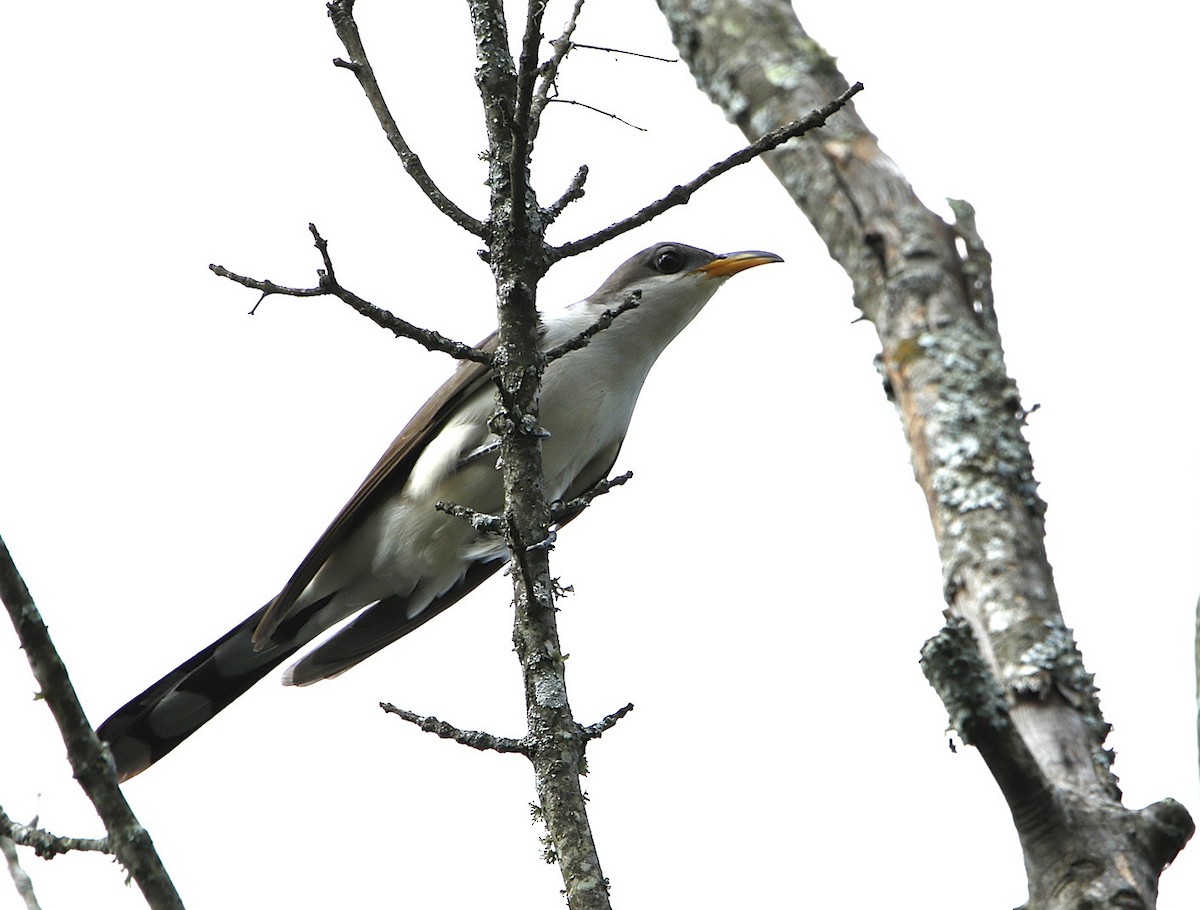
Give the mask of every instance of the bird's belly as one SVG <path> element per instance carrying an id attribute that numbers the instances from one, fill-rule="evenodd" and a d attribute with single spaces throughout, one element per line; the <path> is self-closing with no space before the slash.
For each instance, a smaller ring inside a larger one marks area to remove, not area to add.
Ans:
<path id="1" fill-rule="evenodd" d="M 498 468 L 499 452 L 488 452 L 485 447 L 496 439 L 485 426 L 493 410 L 491 389 L 482 391 L 430 442 L 415 463 L 405 486 L 366 517 L 319 571 L 298 602 L 312 602 L 336 591 L 337 611 L 347 613 L 396 594 L 408 598 L 407 611 L 411 617 L 460 580 L 473 561 L 502 558 L 506 552 L 502 538 L 480 534 L 467 521 L 436 510 L 437 501 L 463 505 L 480 512 L 498 514 L 503 508 L 502 474 Z M 586 349 L 557 362 L 547 374 L 540 401 L 540 423 L 549 435 L 543 441 L 543 471 L 547 501 L 562 500 L 577 482 L 593 483 L 601 477 L 580 478 L 581 471 L 603 471 L 608 464 L 596 464 L 603 454 L 611 458 L 625 435 L 642 382 L 606 382 L 603 371 L 590 369 Z"/>
<path id="2" fill-rule="evenodd" d="M 626 434 L 637 397 L 637 391 L 611 386 L 596 380 L 584 370 L 564 382 L 547 382 L 541 401 L 541 424 L 549 435 L 543 442 L 543 467 L 547 500 L 562 499 L 577 481 L 583 471 L 604 453 L 616 450 Z M 600 478 L 581 478 L 590 484 Z"/>

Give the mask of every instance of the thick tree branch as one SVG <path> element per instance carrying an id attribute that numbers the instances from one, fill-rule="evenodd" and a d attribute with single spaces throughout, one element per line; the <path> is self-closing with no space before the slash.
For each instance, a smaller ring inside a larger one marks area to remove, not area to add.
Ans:
<path id="1" fill-rule="evenodd" d="M 959 730 L 979 744 L 1009 801 L 1025 852 L 1032 908 L 1075 907 L 1097 895 L 1134 899 L 1151 908 L 1163 862 L 1179 850 L 1191 832 L 1191 823 L 1174 802 L 1132 812 L 1120 804 L 1095 688 L 1061 615 L 1044 544 L 1044 504 L 1039 497 L 1022 425 L 1026 414 L 1014 383 L 1007 375 L 991 299 L 990 262 L 967 208 L 958 205 L 958 225 L 951 227 L 926 208 L 852 107 L 822 132 L 763 156 L 854 282 L 855 303 L 878 331 L 887 390 L 899 412 L 940 550 L 948 614 L 971 627 L 979 657 L 1002 697 L 990 700 L 1004 712 L 962 713 L 946 691 L 955 721 L 1004 716 L 1004 723 Z M 750 137 L 847 88 L 833 60 L 802 28 L 786 0 L 658 0 L 680 51 L 703 90 Z M 961 237 L 966 256 L 955 248 Z"/>
<path id="2" fill-rule="evenodd" d="M 139 823 L 118 787 L 111 758 L 89 723 L 41 616 L 2 539 L 0 539 L 0 593 L 44 699 L 59 727 L 75 777 L 95 808 L 105 826 L 112 851 L 140 888 L 148 904 L 155 910 L 182 910 L 183 904 L 158 856 L 149 834 Z"/>
<path id="3" fill-rule="evenodd" d="M 529 181 L 528 166 L 540 111 L 533 98 L 543 3 L 529 5 L 519 69 L 511 60 L 502 0 L 468 0 L 478 59 L 476 83 L 483 103 L 488 140 L 489 185 L 491 189 L 488 253 L 497 291 L 498 339 L 494 368 L 497 387 L 497 411 L 491 425 L 500 437 L 505 503 L 505 535 L 511 559 L 515 609 L 514 643 L 523 671 L 528 729 L 525 739 L 534 770 L 540 815 L 547 826 L 549 849 L 560 867 L 570 910 L 606 910 L 609 906 L 607 882 L 602 873 L 580 782 L 587 737 L 572 715 L 566 689 L 565 665 L 555 620 L 554 585 L 549 574 L 550 510 L 544 494 L 537 400 L 545 360 L 538 348 L 537 283 L 551 262 L 543 237 L 546 224 Z"/>

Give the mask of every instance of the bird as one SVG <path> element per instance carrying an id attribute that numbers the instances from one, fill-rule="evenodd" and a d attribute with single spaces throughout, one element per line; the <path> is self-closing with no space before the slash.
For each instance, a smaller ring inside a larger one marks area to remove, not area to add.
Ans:
<path id="1" fill-rule="evenodd" d="M 499 439 L 488 426 L 495 409 L 495 389 L 489 365 L 465 359 L 405 426 L 274 599 L 115 711 L 96 731 L 113 756 L 118 779 L 125 782 L 157 762 L 270 672 L 326 631 L 351 616 L 355 618 L 286 669 L 283 684 L 302 687 L 341 674 L 450 607 L 506 563 L 508 554 L 503 538 L 476 530 L 472 523 L 435 508 L 437 502 L 452 502 L 489 515 L 503 509 L 502 477 L 498 467 Z M 683 243 L 663 242 L 641 251 L 622 264 L 587 299 L 540 314 L 538 345 L 543 352 L 584 336 L 588 343 L 550 362 L 544 373 L 539 401 L 545 494 L 548 502 L 568 502 L 607 477 L 617 459 L 646 376 L 663 350 L 689 324 L 729 276 L 782 258 L 756 249 L 718 255 Z M 605 312 L 614 313 L 626 302 L 634 303 L 599 332 L 594 329 Z M 495 351 L 495 332 L 479 346 Z"/>

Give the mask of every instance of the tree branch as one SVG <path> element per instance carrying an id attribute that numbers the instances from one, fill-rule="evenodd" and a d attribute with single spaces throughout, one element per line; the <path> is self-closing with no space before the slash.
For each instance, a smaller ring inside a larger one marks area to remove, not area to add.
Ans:
<path id="1" fill-rule="evenodd" d="M 639 306 L 641 298 L 641 290 L 633 290 L 626 299 L 614 309 L 607 309 L 603 311 L 594 323 L 574 337 L 545 353 L 545 360 L 546 366 L 573 351 L 586 347 L 593 337 L 611 326 L 619 316 Z"/>
<path id="2" fill-rule="evenodd" d="M 37 856 L 47 859 L 72 851 L 113 853 L 109 838 L 94 839 L 58 836 L 32 825 L 21 825 L 10 818 L 4 811 L 0 808 L 0 838 L 6 838 L 16 844 L 32 848 Z"/>
<path id="3" fill-rule="evenodd" d="M 487 226 L 464 211 L 445 195 L 428 174 L 420 158 L 407 144 L 387 105 L 368 59 L 353 13 L 354 0 L 336 0 L 327 4 L 327 9 L 336 31 L 350 57 L 349 61 L 334 59 L 335 65 L 349 70 L 356 76 L 390 143 L 406 171 L 431 202 L 444 214 L 473 235 L 484 239 L 487 233 Z"/>
<path id="4" fill-rule="evenodd" d="M 550 205 L 542 209 L 543 222 L 548 226 L 559 217 L 570 203 L 583 197 L 585 192 L 584 187 L 588 174 L 588 165 L 581 165 L 572 179 L 567 189 L 560 198 Z"/>
<path id="5" fill-rule="evenodd" d="M 608 910 L 608 885 L 602 873 L 580 781 L 587 738 L 573 717 L 567 697 L 564 660 L 555 621 L 554 584 L 549 574 L 550 510 L 543 493 L 541 441 L 538 426 L 538 394 L 545 361 L 537 346 L 536 286 L 551 261 L 544 240 L 545 223 L 528 179 L 528 165 L 537 128 L 532 97 L 542 4 L 534 0 L 527 17 L 519 71 L 511 59 L 502 0 L 469 0 L 478 59 L 476 80 L 485 112 L 491 197 L 488 259 L 496 284 L 499 328 L 496 354 L 497 412 L 491 424 L 501 441 L 506 542 L 511 557 L 514 598 L 514 645 L 522 666 L 529 730 L 525 738 L 534 770 L 540 815 L 546 823 L 551 853 L 558 861 L 570 910 Z"/>
<path id="6" fill-rule="evenodd" d="M 380 707 L 387 713 L 393 714 L 418 727 L 424 732 L 432 733 L 443 739 L 451 739 L 459 743 L 481 751 L 493 751 L 501 753 L 518 753 L 528 755 L 529 750 L 524 740 L 497 736 L 483 732 L 462 730 L 432 716 L 421 716 L 388 703 L 380 703 Z"/>
<path id="7" fill-rule="evenodd" d="M 345 288 L 337 281 L 326 241 L 319 233 L 314 224 L 308 226 L 322 257 L 324 268 L 318 270 L 318 285 L 310 288 L 298 288 L 281 285 L 269 280 L 260 280 L 234 273 L 220 265 L 210 264 L 209 268 L 215 274 L 251 289 L 260 291 L 261 296 L 250 313 L 254 313 L 261 302 L 271 295 L 298 297 L 334 296 L 397 337 L 405 337 L 417 342 L 429 350 L 448 354 L 458 360 L 467 360 L 490 365 L 494 356 L 488 351 L 457 341 L 432 330 L 421 328 L 374 305 Z"/>
<path id="8" fill-rule="evenodd" d="M 554 87 L 562 64 L 573 47 L 578 46 L 571 41 L 585 0 L 575 0 L 572 10 L 559 37 L 551 42 L 553 50 L 551 57 L 542 65 L 537 86 L 534 94 L 532 108 L 534 122 L 540 122 L 541 115 L 549 99 L 549 94 Z"/>
<path id="9" fill-rule="evenodd" d="M 956 632 L 938 646 L 954 656 L 959 671 L 940 673 L 938 687 L 961 734 L 977 744 L 1010 805 L 1024 852 L 1032 906 L 1042 909 L 1137 902 L 1152 908 L 1163 863 L 1191 836 L 1191 820 L 1170 800 L 1135 812 L 1121 805 L 1093 681 L 1062 618 L 1044 543 L 1044 514 L 1022 425 L 1027 412 L 1006 369 L 992 306 L 989 259 L 966 206 L 958 206 L 958 231 L 967 252 L 963 258 L 956 248 L 956 232 L 924 206 L 852 107 L 814 141 L 780 147 L 763 159 L 793 196 L 854 283 L 855 303 L 878 330 L 887 391 L 897 407 L 940 550 L 946 603 L 952 631 L 968 626 L 978 647 L 970 657 Z M 659 0 L 678 47 L 699 83 L 749 137 L 759 123 L 774 122 L 846 87 L 832 57 L 805 33 L 786 0 L 706 5 L 695 0 Z M 972 692 L 969 683 L 985 677 L 992 682 Z"/>
<path id="10" fill-rule="evenodd" d="M 597 498 L 608 493 L 613 489 L 626 483 L 633 478 L 633 471 L 628 471 L 615 477 L 601 480 L 596 483 L 586 491 L 578 496 L 564 502 L 554 504 L 551 510 L 551 517 L 554 522 L 561 525 L 576 517 L 589 506 Z"/>
<path id="11" fill-rule="evenodd" d="M 864 89 L 862 83 L 843 89 L 833 100 L 813 110 L 803 118 L 790 122 L 763 135 L 749 145 L 714 164 L 687 183 L 674 187 L 669 193 L 630 216 L 584 238 L 551 249 L 551 256 L 555 261 L 589 251 L 614 238 L 643 225 L 671 208 L 688 203 L 694 193 L 723 174 L 768 152 L 791 140 L 819 127 L 823 127 L 831 116 L 841 110 L 853 96 Z"/>
<path id="12" fill-rule="evenodd" d="M 117 785 L 112 759 L 89 723 L 41 616 L 4 543 L 0 538 L 0 593 L 44 699 L 59 727 L 75 777 L 95 808 L 105 826 L 113 853 L 137 883 L 149 905 L 156 910 L 182 910 L 183 904 L 156 852 L 148 832 L 139 823 Z"/>

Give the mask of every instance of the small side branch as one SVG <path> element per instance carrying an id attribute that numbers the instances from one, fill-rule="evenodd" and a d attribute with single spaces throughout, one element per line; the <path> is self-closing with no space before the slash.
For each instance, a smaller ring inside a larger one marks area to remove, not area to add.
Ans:
<path id="1" fill-rule="evenodd" d="M 492 364 L 493 356 L 490 352 L 459 342 L 433 330 L 421 328 L 365 300 L 341 285 L 336 278 L 326 241 L 311 222 L 308 227 L 321 254 L 324 268 L 318 270 L 318 283 L 315 287 L 303 288 L 289 287 L 267 280 L 259 280 L 235 273 L 220 265 L 210 264 L 209 269 L 219 277 L 225 278 L 248 288 L 259 291 L 261 296 L 250 313 L 254 313 L 265 298 L 272 295 L 300 297 L 334 296 L 397 337 L 405 337 L 417 342 L 429 350 L 445 353 L 459 360 L 468 360 L 488 365 Z"/>
<path id="2" fill-rule="evenodd" d="M 500 535 L 505 531 L 506 523 L 501 516 L 477 511 L 461 504 L 443 501 L 439 501 L 434 504 L 436 510 L 469 522 L 475 530 L 489 534 Z"/>
<path id="3" fill-rule="evenodd" d="M 457 224 L 477 237 L 486 238 L 487 230 L 485 223 L 469 215 L 445 195 L 431 178 L 418 155 L 408 145 L 388 107 L 367 56 L 353 13 L 353 0 L 336 0 L 327 4 L 327 9 L 338 36 L 350 57 L 349 61 L 338 58 L 333 61 L 335 65 L 349 70 L 354 74 L 367 97 L 387 138 L 408 174 L 436 207 Z"/>
<path id="4" fill-rule="evenodd" d="M 634 289 L 617 308 L 604 310 L 594 323 L 574 337 L 552 349 L 545 354 L 545 360 L 546 366 L 571 352 L 585 347 L 595 335 L 610 327 L 619 316 L 639 306 L 641 298 L 641 291 Z"/>
<path id="5" fill-rule="evenodd" d="M 977 230 L 974 207 L 964 200 L 948 199 L 948 203 L 955 218 L 954 230 L 963 243 L 966 254 L 962 262 L 962 273 L 967 283 L 967 296 L 977 316 L 994 337 L 999 337 L 998 323 L 994 305 L 994 296 L 992 286 L 992 258 Z"/>
<path id="6" fill-rule="evenodd" d="M 555 261 L 590 251 L 614 238 L 637 228 L 675 206 L 686 204 L 695 192 L 719 176 L 740 165 L 752 160 L 792 139 L 824 125 L 830 117 L 845 106 L 853 96 L 862 91 L 865 86 L 859 81 L 829 103 L 800 119 L 771 131 L 744 148 L 711 166 L 691 181 L 677 186 L 664 196 L 634 214 L 587 237 L 551 248 L 550 257 Z"/>
<path id="7" fill-rule="evenodd" d="M 451 739 L 459 743 L 481 751 L 493 751 L 501 753 L 518 753 L 529 756 L 528 745 L 521 739 L 497 736 L 479 731 L 462 730 L 432 716 L 420 716 L 415 713 L 381 701 L 380 706 L 386 713 L 393 714 L 418 727 L 424 732 L 432 733 L 443 739 Z"/>
<path id="8" fill-rule="evenodd" d="M 540 121 L 541 114 L 549 100 L 550 93 L 554 86 L 562 63 L 573 47 L 580 46 L 571 41 L 585 0 L 575 0 L 571 13 L 559 37 L 551 41 L 553 52 L 550 58 L 541 65 L 538 83 L 534 94 L 532 110 L 535 121 Z"/>
<path id="9" fill-rule="evenodd" d="M 101 852 L 111 854 L 113 851 L 108 838 L 93 839 L 57 836 L 45 830 L 28 825 L 21 825 L 13 820 L 0 808 L 0 838 L 6 838 L 18 845 L 32 848 L 37 856 L 47 859 L 72 851 Z"/>
<path id="10" fill-rule="evenodd" d="M 642 132 L 647 132 L 647 128 L 638 125 L 629 121 L 610 111 L 607 111 L 595 106 L 577 100 L 564 98 L 556 95 L 549 99 L 550 102 L 577 106 L 609 118 L 635 130 Z"/>
<path id="11" fill-rule="evenodd" d="M 1135 892 L 1142 898 L 1141 906 L 1152 906 L 1159 871 L 1173 860 L 1196 829 L 1185 807 L 1168 798 L 1136 811 L 1127 810 L 1116 797 L 1095 786 L 1079 790 L 1052 779 L 1038 761 L 1012 714 L 1022 709 L 1020 697 L 1011 708 L 980 652 L 968 621 L 956 616 L 922 648 L 921 668 L 950 713 L 951 723 L 967 743 L 976 746 L 1008 803 L 1029 868 L 1045 870 L 1032 887 L 1029 906 L 1118 906 Z M 1087 876 L 1077 875 L 1081 866 L 1089 869 Z"/>
<path id="12" fill-rule="evenodd" d="M 582 728 L 584 737 L 589 741 L 598 738 L 634 709 L 634 705 L 630 703 L 608 715 L 600 721 Z"/>
<path id="13" fill-rule="evenodd" d="M 594 499 L 609 492 L 614 488 L 624 484 L 633 478 L 633 471 L 629 471 L 610 479 L 602 479 L 582 494 L 568 501 L 556 503 L 551 506 L 550 518 L 552 522 L 560 525 L 576 517 L 591 504 Z"/>
<path id="14" fill-rule="evenodd" d="M 542 216 L 546 225 L 553 223 L 571 202 L 581 199 L 585 193 L 585 184 L 589 171 L 587 165 L 581 165 L 566 190 L 561 197 L 549 206 L 542 209 Z"/>
<path id="15" fill-rule="evenodd" d="M 1054 814 L 1053 787 L 1043 774 L 1035 758 L 1013 723 L 1005 697 L 979 651 L 969 624 L 962 618 L 952 618 L 938 634 L 925 643 L 921 653 L 921 669 L 949 712 L 951 726 L 958 731 L 964 743 L 976 746 L 1016 816 L 1018 812 L 1046 817 Z"/>

